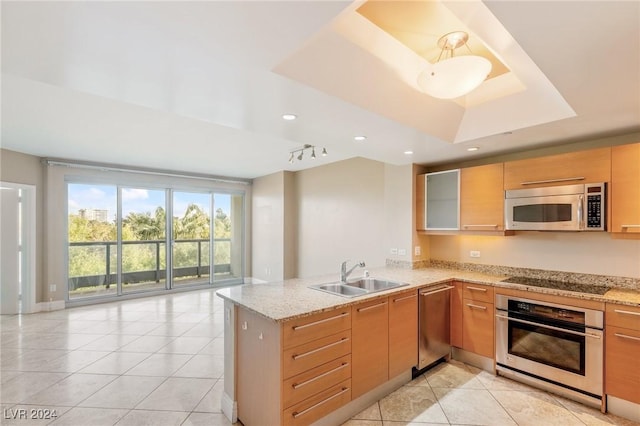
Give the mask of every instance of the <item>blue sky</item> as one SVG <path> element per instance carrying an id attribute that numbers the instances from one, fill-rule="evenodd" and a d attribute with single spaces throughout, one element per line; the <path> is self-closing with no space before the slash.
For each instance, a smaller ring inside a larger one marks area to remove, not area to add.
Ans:
<path id="1" fill-rule="evenodd" d="M 117 207 L 116 186 L 103 185 L 68 184 L 68 214 L 77 214 L 79 209 L 94 209 L 107 210 L 110 221 L 115 218 Z M 165 207 L 165 190 L 135 188 L 122 188 L 123 216 L 125 217 L 131 212 L 144 213 L 148 212 L 153 213 L 158 206 Z M 174 203 L 174 216 L 182 216 L 187 206 L 192 203 L 199 205 L 202 209 L 210 214 L 209 199 L 210 195 L 205 193 L 192 193 L 176 191 L 173 193 Z M 215 209 L 222 208 L 225 213 L 230 214 L 230 204 L 231 196 L 227 194 L 214 194 Z"/>

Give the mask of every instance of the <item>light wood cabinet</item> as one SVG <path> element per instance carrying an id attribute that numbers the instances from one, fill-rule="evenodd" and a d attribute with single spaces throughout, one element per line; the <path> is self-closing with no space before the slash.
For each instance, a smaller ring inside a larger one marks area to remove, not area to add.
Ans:
<path id="1" fill-rule="evenodd" d="M 610 191 L 611 213 L 611 231 L 618 233 L 640 234 L 640 143 L 618 146 L 612 147 L 612 173 Z"/>
<path id="2" fill-rule="evenodd" d="M 606 305 L 605 328 L 605 393 L 640 405 L 640 308 L 629 306 L 608 304 Z"/>
<path id="3" fill-rule="evenodd" d="M 388 374 L 389 378 L 393 378 L 417 365 L 418 361 L 418 295 L 417 290 L 412 290 L 389 297 L 389 363 Z"/>
<path id="4" fill-rule="evenodd" d="M 352 374 L 352 398 L 354 399 L 364 394 L 370 390 L 386 382 L 389 378 L 389 308 L 388 297 L 359 303 L 353 306 L 352 323 L 352 334 L 353 338 L 352 349 L 352 359 L 353 363 Z"/>
<path id="5" fill-rule="evenodd" d="M 511 161 L 504 163 L 504 189 L 518 189 L 530 187 L 541 187 L 568 184 L 607 182 L 611 181 L 611 147 L 601 148 L 521 160 Z"/>
<path id="6" fill-rule="evenodd" d="M 495 334 L 494 323 L 495 316 L 493 299 L 494 297 L 493 287 L 483 285 L 468 283 L 463 283 L 462 326 L 462 348 L 470 352 L 490 358 L 494 358 L 495 348 L 494 338 Z"/>
<path id="7" fill-rule="evenodd" d="M 503 162 L 475 167 L 460 169 L 460 230 L 465 231 L 504 231 L 504 203 Z"/>
<path id="8" fill-rule="evenodd" d="M 461 348 L 463 347 L 463 302 L 463 284 L 457 281 L 452 284 L 454 288 L 451 289 L 450 308 L 450 334 L 451 346 Z"/>
<path id="9" fill-rule="evenodd" d="M 416 221 L 416 230 L 459 230 L 460 204 L 460 194 L 459 169 L 440 172 L 429 173 L 417 176 L 416 189 L 416 204 L 417 208 Z"/>

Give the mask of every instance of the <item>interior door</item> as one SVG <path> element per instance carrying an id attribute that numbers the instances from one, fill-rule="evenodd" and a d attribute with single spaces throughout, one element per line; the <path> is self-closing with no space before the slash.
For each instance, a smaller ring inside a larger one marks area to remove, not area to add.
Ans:
<path id="1" fill-rule="evenodd" d="M 20 238 L 20 217 L 19 213 L 20 205 L 20 189 L 3 186 L 0 192 L 1 219 L 0 268 L 0 283 L 1 297 L 0 314 L 17 314 L 20 310 L 20 269 L 21 257 L 20 253 L 21 249 Z"/>

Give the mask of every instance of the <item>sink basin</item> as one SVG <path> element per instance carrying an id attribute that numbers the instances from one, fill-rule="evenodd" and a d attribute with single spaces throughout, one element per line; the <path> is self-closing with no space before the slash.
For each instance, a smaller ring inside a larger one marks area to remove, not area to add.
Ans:
<path id="1" fill-rule="evenodd" d="M 354 297 L 372 293 L 391 289 L 408 285 L 409 284 L 371 278 L 362 278 L 357 280 L 344 283 L 345 282 L 339 282 L 324 284 L 311 285 L 310 288 L 345 297 Z"/>
<path id="2" fill-rule="evenodd" d="M 352 287 L 365 290 L 369 293 L 374 292 L 387 290 L 408 285 L 409 284 L 403 283 L 390 281 L 373 278 L 363 278 L 355 281 L 345 283 L 346 286 Z"/>
<path id="3" fill-rule="evenodd" d="M 341 283 L 328 283 L 330 284 L 311 285 L 310 288 L 338 295 L 345 297 L 353 297 L 363 295 L 369 293 L 365 290 L 357 287 L 348 286 Z"/>

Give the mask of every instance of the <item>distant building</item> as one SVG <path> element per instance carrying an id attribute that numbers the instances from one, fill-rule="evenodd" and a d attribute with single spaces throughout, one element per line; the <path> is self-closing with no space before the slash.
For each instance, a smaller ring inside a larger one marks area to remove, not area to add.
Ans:
<path id="1" fill-rule="evenodd" d="M 79 212 L 80 217 L 88 220 L 92 220 L 104 222 L 108 222 L 108 210 L 104 209 L 81 209 Z"/>

